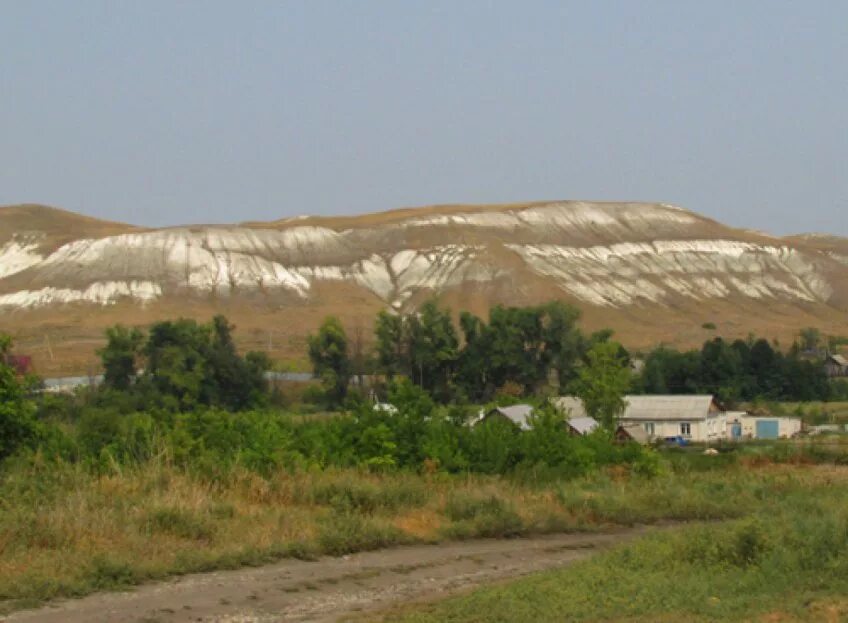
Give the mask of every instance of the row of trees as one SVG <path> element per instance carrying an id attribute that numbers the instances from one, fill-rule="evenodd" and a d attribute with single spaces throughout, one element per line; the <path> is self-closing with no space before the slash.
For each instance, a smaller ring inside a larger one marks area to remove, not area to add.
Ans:
<path id="1" fill-rule="evenodd" d="M 107 344 L 99 353 L 104 368 L 103 399 L 110 402 L 130 402 L 132 407 L 140 410 L 156 406 L 174 411 L 186 411 L 200 407 L 217 406 L 232 410 L 242 410 L 263 405 L 267 398 L 267 382 L 263 374 L 270 368 L 270 361 L 264 353 L 250 352 L 243 357 L 238 354 L 232 336 L 233 326 L 220 314 L 206 325 L 190 319 L 159 322 L 151 326 L 148 333 L 118 325 L 107 330 Z"/>
<path id="2" fill-rule="evenodd" d="M 560 302 L 530 307 L 492 307 L 487 321 L 466 311 L 460 314 L 458 332 L 449 309 L 439 307 L 435 301 L 428 301 L 415 314 L 394 314 L 382 310 L 376 318 L 374 333 L 374 353 L 370 369 L 391 379 L 397 376 L 404 376 L 444 403 L 459 398 L 475 401 L 488 401 L 500 388 L 522 395 L 531 395 L 553 380 L 562 388 L 572 387 L 577 380 L 580 366 L 588 363 L 588 354 L 596 344 L 608 342 L 612 332 L 601 332 L 587 337 L 577 326 L 579 310 Z M 329 402 L 339 404 L 344 398 L 352 372 L 349 342 L 343 327 L 335 317 L 326 318 L 318 333 L 309 337 L 309 354 L 317 377 L 322 379 Z M 628 353 L 617 344 L 613 348 L 620 365 L 627 365 Z"/>
<path id="3" fill-rule="evenodd" d="M 465 311 L 459 315 L 458 331 L 448 310 L 429 300 L 416 314 L 379 313 L 374 326 L 374 352 L 370 369 L 389 378 L 403 375 L 444 403 L 461 398 L 476 402 L 488 401 L 498 392 L 525 396 L 534 394 L 553 381 L 561 392 L 588 396 L 587 380 L 579 374 L 590 365 L 590 354 L 598 344 L 612 344 L 607 352 L 594 354 L 596 361 L 603 356 L 611 376 L 631 362 L 629 352 L 610 340 L 611 330 L 586 336 L 577 326 L 579 311 L 559 301 L 535 307 L 492 307 L 487 321 Z M 802 401 L 841 399 L 847 388 L 830 382 L 808 345 L 817 343 L 816 332 L 808 330 L 786 353 L 765 339 L 727 341 L 719 337 L 705 342 L 700 350 L 680 351 L 662 345 L 646 355 L 642 371 L 630 379 L 626 390 L 633 393 L 662 394 L 711 393 L 729 404 L 757 399 Z M 309 353 L 317 375 L 323 380 L 328 402 L 339 405 L 344 399 L 352 369 L 345 330 L 336 318 L 329 318 L 309 341 Z M 599 382 L 601 392 L 608 393 L 610 384 Z M 605 377 L 592 369 L 592 375 Z"/>
<path id="4" fill-rule="evenodd" d="M 775 400 L 827 400 L 835 397 L 836 387 L 829 382 L 820 361 L 807 359 L 802 356 L 802 347 L 796 344 L 784 353 L 764 339 L 736 340 L 732 342 L 717 337 L 704 343 L 701 349 L 682 352 L 661 346 L 647 355 L 642 373 L 636 381 L 636 390 L 643 393 L 660 394 L 712 393 L 729 403 L 760 398 Z"/>

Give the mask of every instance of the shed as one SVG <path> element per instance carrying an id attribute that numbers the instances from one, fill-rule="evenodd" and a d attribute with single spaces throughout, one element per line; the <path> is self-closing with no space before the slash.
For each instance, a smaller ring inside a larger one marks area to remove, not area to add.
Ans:
<path id="1" fill-rule="evenodd" d="M 476 425 L 494 418 L 502 418 L 510 422 L 523 431 L 529 430 L 531 427 L 528 421 L 533 412 L 533 406 L 525 404 L 519 404 L 503 407 L 497 407 L 490 410 L 474 423 Z"/>
<path id="2" fill-rule="evenodd" d="M 599 423 L 593 418 L 586 416 L 582 417 L 573 417 L 567 420 L 566 422 L 572 435 L 577 436 L 587 435 L 595 431 L 599 427 Z"/>
<path id="3" fill-rule="evenodd" d="M 635 424 L 620 424 L 615 432 L 615 439 L 619 442 L 624 442 L 633 441 L 643 445 L 650 443 L 650 437 L 642 425 Z"/>
<path id="4" fill-rule="evenodd" d="M 764 416 L 756 416 L 745 413 L 731 413 L 728 418 L 729 426 L 731 430 L 730 438 L 735 440 L 752 439 L 767 439 L 790 438 L 800 433 L 802 426 L 800 418 L 790 417 Z"/>
<path id="5" fill-rule="evenodd" d="M 830 354 L 825 361 L 824 366 L 826 374 L 831 378 L 844 377 L 848 376 L 848 358 L 839 354 Z"/>

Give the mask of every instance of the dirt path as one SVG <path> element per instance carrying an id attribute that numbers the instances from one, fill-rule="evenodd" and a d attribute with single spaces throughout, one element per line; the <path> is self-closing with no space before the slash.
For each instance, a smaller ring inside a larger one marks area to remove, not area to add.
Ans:
<path id="1" fill-rule="evenodd" d="M 56 623 L 169 623 L 178 622 L 261 623 L 283 621 L 331 622 L 343 616 L 383 609 L 405 601 L 434 599 L 484 583 L 566 565 L 588 557 L 601 549 L 646 533 L 651 528 L 637 528 L 599 534 L 573 534 L 502 540 L 479 540 L 433 545 L 407 547 L 356 554 L 339 558 L 323 558 L 313 562 L 287 560 L 264 567 L 184 576 L 167 582 L 141 586 L 132 592 L 96 594 L 82 599 L 59 602 L 37 610 L 20 611 L 0 620 L 9 623 L 35 622 Z"/>

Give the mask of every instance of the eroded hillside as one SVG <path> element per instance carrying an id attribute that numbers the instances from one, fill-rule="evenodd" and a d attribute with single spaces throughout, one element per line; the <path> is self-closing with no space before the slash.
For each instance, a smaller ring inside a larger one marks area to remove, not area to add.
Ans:
<path id="1" fill-rule="evenodd" d="M 639 345 L 652 341 L 695 342 L 702 338 L 699 319 L 721 324 L 729 334 L 754 331 L 781 337 L 812 323 L 837 332 L 845 321 L 847 270 L 842 239 L 805 236 L 781 239 L 731 228 L 669 204 L 549 202 L 498 206 L 441 206 L 339 218 L 301 217 L 274 222 L 145 230 L 37 206 L 0 208 L 0 316 L 3 328 L 36 345 L 39 331 L 61 343 L 65 335 L 77 333 L 92 341 L 115 318 L 143 324 L 166 315 L 205 315 L 224 310 L 260 344 L 267 340 L 271 351 L 296 351 L 300 336 L 317 323 L 323 313 L 337 313 L 349 323 L 368 325 L 375 310 L 385 306 L 407 309 L 435 293 L 454 306 L 482 312 L 492 303 L 526 304 L 558 297 L 583 307 L 587 324 L 617 327 L 624 340 Z M 286 336 L 283 344 L 274 345 L 275 330 Z"/>

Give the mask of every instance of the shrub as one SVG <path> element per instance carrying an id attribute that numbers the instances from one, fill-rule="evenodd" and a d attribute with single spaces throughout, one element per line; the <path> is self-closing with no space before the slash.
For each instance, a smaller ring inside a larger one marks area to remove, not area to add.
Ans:
<path id="1" fill-rule="evenodd" d="M 495 495 L 483 496 L 473 496 L 454 494 L 447 502 L 445 508 L 445 514 L 456 524 L 447 528 L 448 535 L 457 538 L 480 536 L 485 537 L 506 537 L 518 535 L 522 531 L 523 523 L 520 517 L 510 505 Z"/>

